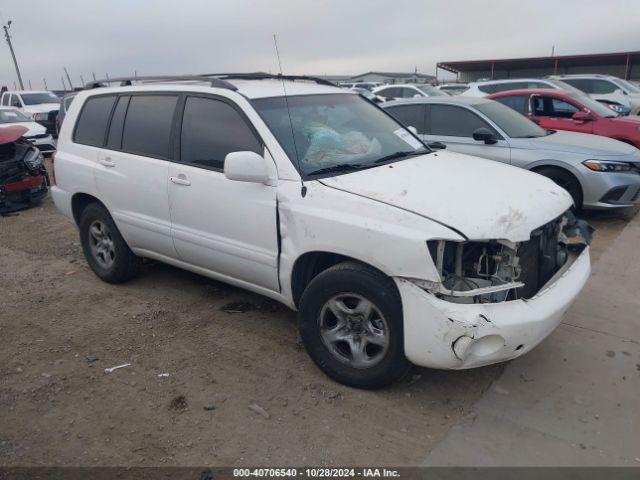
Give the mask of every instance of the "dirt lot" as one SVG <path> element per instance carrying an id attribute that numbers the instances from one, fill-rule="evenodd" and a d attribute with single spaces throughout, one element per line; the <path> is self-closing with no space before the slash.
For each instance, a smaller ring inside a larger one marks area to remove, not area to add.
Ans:
<path id="1" fill-rule="evenodd" d="M 330 382 L 312 363 L 297 341 L 295 314 L 271 300 L 158 263 L 147 264 L 139 278 L 123 286 L 108 285 L 95 278 L 82 257 L 75 228 L 46 200 L 42 206 L 0 220 L 0 393 L 0 465 L 325 465 L 405 465 L 420 462 L 502 371 L 502 365 L 455 373 L 416 368 L 406 380 L 388 390 L 375 392 L 359 391 Z M 596 258 L 625 225 L 625 217 L 593 215 L 589 218 L 601 230 L 593 247 Z M 224 306 L 243 301 L 245 313 L 232 313 Z M 132 365 L 107 374 L 103 369 L 126 363 Z"/>

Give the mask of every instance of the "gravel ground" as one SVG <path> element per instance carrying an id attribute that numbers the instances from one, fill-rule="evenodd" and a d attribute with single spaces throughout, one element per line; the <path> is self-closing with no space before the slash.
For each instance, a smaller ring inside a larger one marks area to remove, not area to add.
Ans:
<path id="1" fill-rule="evenodd" d="M 295 313 L 270 300 L 160 263 L 146 264 L 139 278 L 119 287 L 103 283 L 90 271 L 82 256 L 75 227 L 61 216 L 48 198 L 41 206 L 0 220 L 0 408 L 0 464 L 8 466 L 51 465 L 409 465 L 419 463 L 504 369 L 500 365 L 465 371 L 413 370 L 407 379 L 391 388 L 373 392 L 350 389 L 328 379 L 312 363 L 297 340 Z M 591 216 L 601 231 L 593 250 L 596 257 L 626 224 L 625 217 Z M 105 374 L 105 368 L 128 363 L 132 365 Z"/>

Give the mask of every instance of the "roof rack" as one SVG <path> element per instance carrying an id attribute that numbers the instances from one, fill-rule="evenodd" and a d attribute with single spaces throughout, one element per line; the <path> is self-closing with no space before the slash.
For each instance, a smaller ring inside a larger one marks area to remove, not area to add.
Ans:
<path id="1" fill-rule="evenodd" d="M 321 78 L 312 76 L 300 75 L 290 75 L 272 74 L 261 72 L 257 72 L 253 73 L 221 73 L 203 74 L 200 76 L 217 78 L 223 80 L 225 79 L 230 80 L 234 79 L 241 80 L 262 80 L 269 79 L 295 81 L 308 81 L 327 86 L 337 86 L 336 84 L 328 80 Z"/>
<path id="2" fill-rule="evenodd" d="M 212 87 L 223 88 L 236 91 L 237 87 L 223 79 L 205 75 L 174 75 L 170 76 L 142 76 L 120 77 L 97 80 L 87 83 L 84 88 L 89 89 L 104 87 L 109 84 L 119 82 L 121 86 L 131 86 L 135 82 L 167 82 L 196 81 L 209 83 Z"/>

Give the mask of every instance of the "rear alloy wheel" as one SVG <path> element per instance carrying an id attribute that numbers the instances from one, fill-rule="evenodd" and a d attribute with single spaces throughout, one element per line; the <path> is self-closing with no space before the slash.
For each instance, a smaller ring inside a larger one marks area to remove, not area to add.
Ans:
<path id="1" fill-rule="evenodd" d="M 393 280 L 369 266 L 353 261 L 348 261 L 331 267 L 317 275 L 309 284 L 300 299 L 298 316 L 300 333 L 305 349 L 321 370 L 336 381 L 353 387 L 371 389 L 384 387 L 400 379 L 411 367 L 404 354 L 404 341 L 402 307 L 401 300 Z"/>
<path id="2" fill-rule="evenodd" d="M 103 280 L 110 283 L 122 283 L 136 276 L 141 261 L 130 249 L 121 235 L 115 223 L 105 207 L 97 203 L 91 203 L 82 212 L 79 224 L 80 238 L 83 252 L 87 261 L 95 274 Z"/>

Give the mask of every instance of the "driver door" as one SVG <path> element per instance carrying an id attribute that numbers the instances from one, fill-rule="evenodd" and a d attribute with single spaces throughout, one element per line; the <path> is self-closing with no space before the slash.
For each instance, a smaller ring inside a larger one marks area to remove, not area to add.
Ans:
<path id="1" fill-rule="evenodd" d="M 530 99 L 531 107 L 532 120 L 536 121 L 544 128 L 556 130 L 563 130 L 584 133 L 593 133 L 593 122 L 572 120 L 573 115 L 578 112 L 583 111 L 581 107 L 562 98 L 544 95 L 532 95 Z"/>

